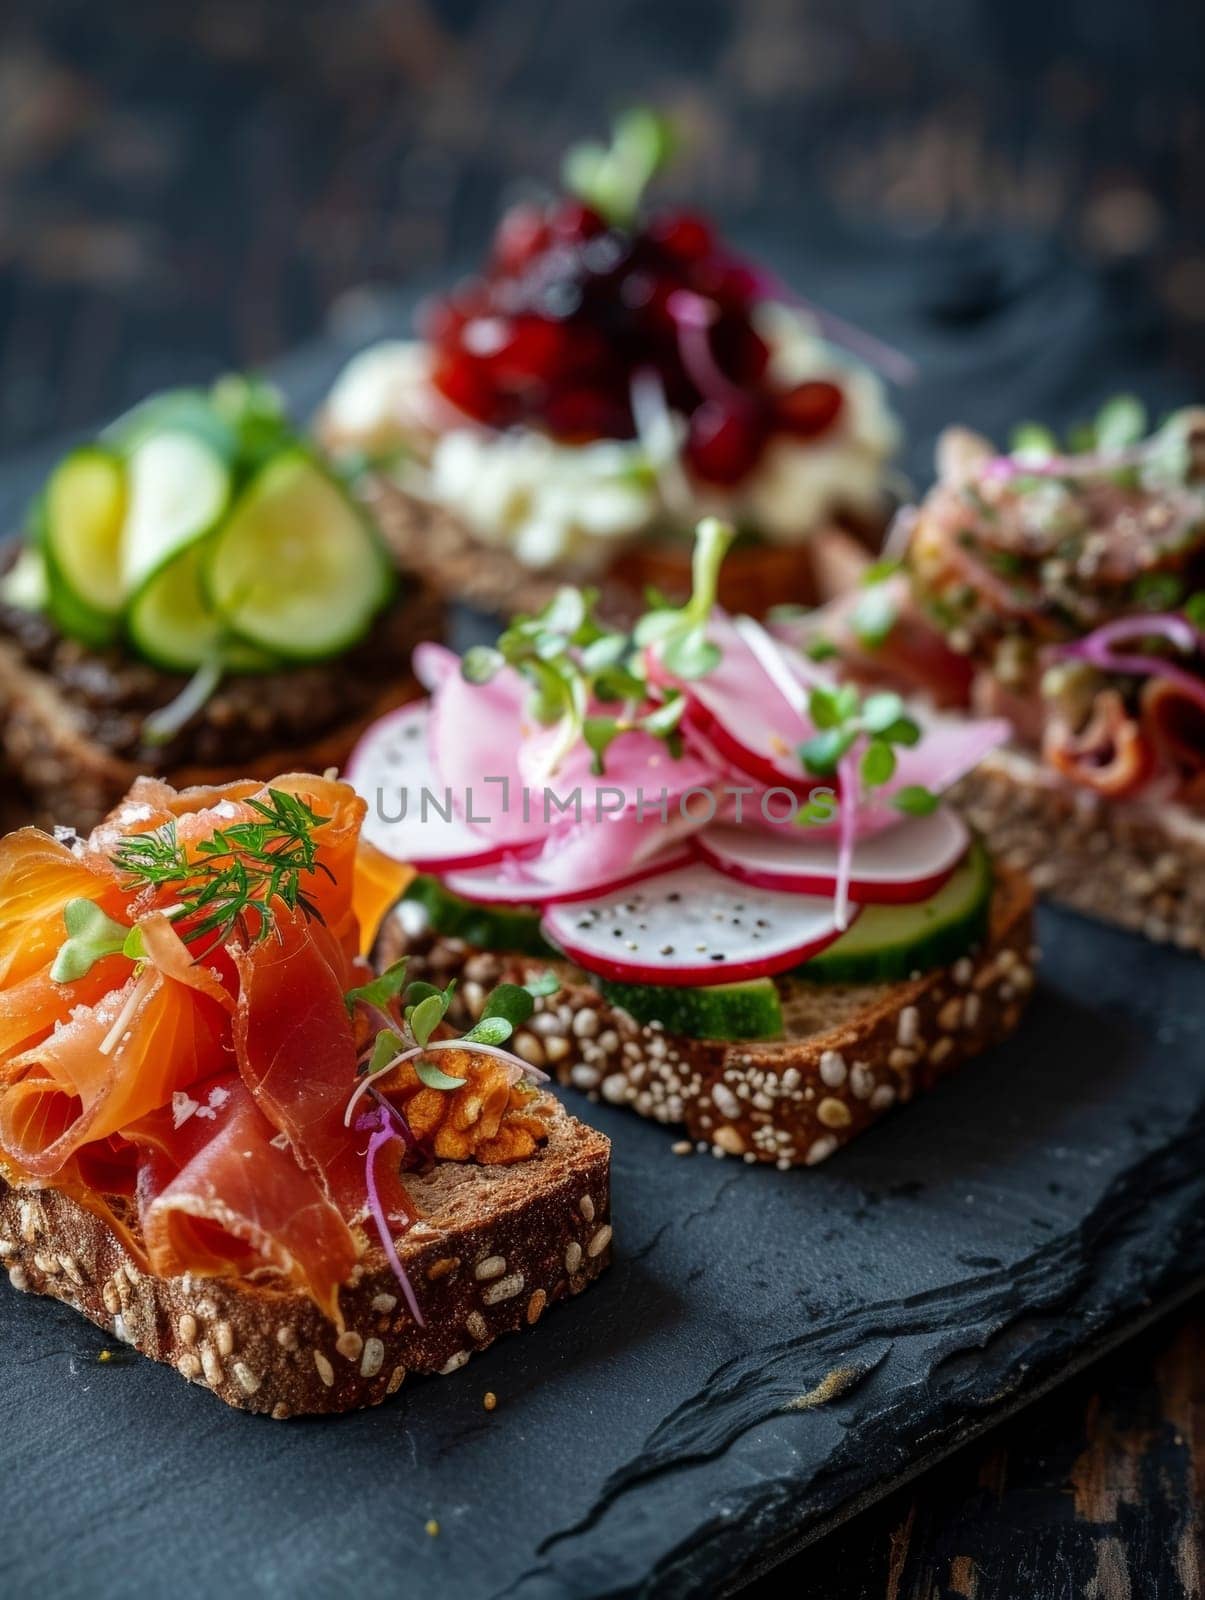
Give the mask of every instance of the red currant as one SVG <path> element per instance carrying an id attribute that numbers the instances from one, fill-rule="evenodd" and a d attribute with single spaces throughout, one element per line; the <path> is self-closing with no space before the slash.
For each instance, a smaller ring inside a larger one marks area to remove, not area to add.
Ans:
<path id="1" fill-rule="evenodd" d="M 647 229 L 648 237 L 668 254 L 680 262 L 689 263 L 703 259 L 711 253 L 714 247 L 714 234 L 708 222 L 697 214 L 689 212 L 675 212 L 665 214 L 652 220 Z"/>
<path id="2" fill-rule="evenodd" d="M 510 274 L 521 273 L 548 245 L 550 231 L 542 208 L 531 204 L 520 204 L 513 207 L 504 214 L 495 233 L 492 260 L 493 270 Z"/>
<path id="3" fill-rule="evenodd" d="M 777 422 L 783 430 L 801 438 L 813 438 L 824 432 L 834 424 L 842 409 L 844 401 L 841 389 L 835 384 L 825 381 L 809 381 L 801 384 L 777 397 L 775 408 Z"/>
<path id="4" fill-rule="evenodd" d="M 699 477 L 718 485 L 735 485 L 756 466 L 766 442 L 765 422 L 755 404 L 739 399 L 730 401 L 705 400 L 691 416 L 686 451 L 688 463 Z"/>
<path id="5" fill-rule="evenodd" d="M 432 373 L 432 380 L 436 388 L 464 413 L 480 421 L 499 425 L 497 396 L 485 375 L 479 362 L 468 356 L 445 353 L 435 362 Z"/>

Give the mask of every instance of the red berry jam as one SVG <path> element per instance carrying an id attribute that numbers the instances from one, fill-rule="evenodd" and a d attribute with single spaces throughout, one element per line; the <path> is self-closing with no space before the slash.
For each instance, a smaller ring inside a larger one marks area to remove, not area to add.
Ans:
<path id="1" fill-rule="evenodd" d="M 714 485 L 735 486 L 754 469 L 772 436 L 814 440 L 838 424 L 845 401 L 835 383 L 815 381 L 784 389 L 769 377 L 770 351 L 753 324 L 754 310 L 763 296 L 756 270 L 732 257 L 705 218 L 686 211 L 663 212 L 630 229 L 615 227 L 589 205 L 568 197 L 547 206 L 517 205 L 500 219 L 485 275 L 425 307 L 420 330 L 435 349 L 434 382 L 444 395 L 470 417 L 499 429 L 525 423 L 568 443 L 635 436 L 631 385 L 638 371 L 656 372 L 669 406 L 687 418 L 686 460 L 696 476 Z"/>

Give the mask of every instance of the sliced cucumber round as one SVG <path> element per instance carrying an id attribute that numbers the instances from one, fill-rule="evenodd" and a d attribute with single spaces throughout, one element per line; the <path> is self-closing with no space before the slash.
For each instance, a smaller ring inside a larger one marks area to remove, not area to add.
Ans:
<path id="1" fill-rule="evenodd" d="M 101 438 L 110 448 L 127 455 L 148 440 L 165 432 L 192 434 L 228 462 L 233 461 L 238 447 L 236 432 L 224 415 L 217 411 L 209 394 L 203 389 L 180 388 L 151 395 L 118 418 L 103 431 Z"/>
<path id="2" fill-rule="evenodd" d="M 962 863 L 939 891 L 922 902 L 865 906 L 854 925 L 835 942 L 792 973 L 793 977 L 819 982 L 851 984 L 898 981 L 952 962 L 983 941 L 988 930 L 993 883 L 991 862 L 983 846 L 976 840 Z"/>
<path id="3" fill-rule="evenodd" d="M 753 1040 L 780 1037 L 785 1026 L 778 992 L 773 980 L 767 977 L 737 983 L 697 988 L 650 986 L 599 980 L 599 986 L 604 995 L 640 1023 L 660 1022 L 667 1031 L 695 1038 L 721 1040 Z"/>
<path id="4" fill-rule="evenodd" d="M 304 450 L 291 450 L 272 458 L 253 479 L 210 544 L 205 565 L 205 584 L 210 601 L 231 632 L 254 645 L 288 660 L 316 660 L 340 653 L 361 638 L 392 591 L 392 571 L 382 545 L 345 490 Z"/>
<path id="5" fill-rule="evenodd" d="M 49 588 L 43 551 L 34 545 L 26 544 L 0 583 L 0 596 L 7 605 L 25 611 L 45 611 L 49 604 Z"/>
<path id="6" fill-rule="evenodd" d="M 467 901 L 451 893 L 435 878 L 421 874 L 411 882 L 402 899 L 420 904 L 425 909 L 430 930 L 441 937 L 460 939 L 475 948 L 499 952 L 557 958 L 557 954 L 540 933 L 540 912 L 534 908 L 481 904 Z"/>
<path id="7" fill-rule="evenodd" d="M 238 673 L 263 673 L 279 665 L 275 658 L 238 640 L 231 640 L 208 604 L 201 580 L 202 546 L 194 545 L 176 557 L 144 584 L 128 610 L 126 625 L 130 640 L 140 654 L 155 665 L 172 672 L 191 672 L 209 662 Z"/>
<path id="8" fill-rule="evenodd" d="M 224 458 L 198 435 L 180 430 L 152 433 L 134 446 L 128 455 L 129 504 L 121 537 L 121 576 L 125 595 L 137 597 L 144 585 L 215 527 L 227 507 L 231 490 L 231 472 Z"/>
<path id="9" fill-rule="evenodd" d="M 40 547 L 44 556 L 50 614 L 63 632 L 101 646 L 116 636 L 123 599 L 121 567 L 122 533 L 128 505 L 128 480 L 121 457 L 92 445 L 72 451 L 52 473 L 35 513 Z"/>

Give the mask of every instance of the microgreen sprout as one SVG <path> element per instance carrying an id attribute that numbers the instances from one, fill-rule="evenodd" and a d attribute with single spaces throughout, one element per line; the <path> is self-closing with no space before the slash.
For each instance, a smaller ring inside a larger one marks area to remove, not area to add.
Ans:
<path id="1" fill-rule="evenodd" d="M 858 776 L 863 787 L 869 791 L 886 785 L 896 773 L 898 747 L 916 745 L 922 736 L 919 724 L 908 714 L 900 695 L 889 691 L 877 691 L 863 698 L 853 684 L 814 687 L 809 694 L 809 714 L 817 732 L 799 747 L 799 756 L 806 770 L 815 777 L 830 777 L 837 773 L 841 761 L 863 740 L 858 760 Z M 897 808 L 920 815 L 921 795 L 928 796 L 927 810 L 933 810 L 937 799 L 918 786 L 908 786 L 892 799 Z M 901 804 L 900 795 L 908 795 L 908 801 Z"/>
<path id="2" fill-rule="evenodd" d="M 642 651 L 654 645 L 668 671 L 683 679 L 697 678 L 716 667 L 720 652 L 706 637 L 706 625 L 716 600 L 719 568 L 734 536 L 732 528 L 710 517 L 699 525 L 692 560 L 693 591 L 689 600 L 680 608 L 661 603 L 640 619 L 631 635 L 605 627 L 594 614 L 598 591 L 564 587 L 540 613 L 515 619 L 492 647 L 471 648 L 462 659 L 461 674 L 470 684 L 485 685 L 507 666 L 521 674 L 530 686 L 529 711 L 535 721 L 560 730 L 545 763 L 550 777 L 577 743 L 584 742 L 592 752 L 594 772 L 603 773 L 607 748 L 623 732 L 642 731 L 665 741 L 673 754 L 678 754 L 677 729 L 686 704 L 679 690 L 666 687 L 651 706 Z"/>
<path id="3" fill-rule="evenodd" d="M 611 144 L 582 143 L 568 149 L 562 172 L 565 187 L 615 226 L 630 227 L 636 219 L 645 187 L 673 154 L 674 138 L 669 120 L 647 108 L 634 108 L 620 115 L 613 124 Z"/>
<path id="4" fill-rule="evenodd" d="M 405 957 L 369 983 L 348 991 L 345 997 L 351 1013 L 361 1004 L 373 1011 L 390 1011 L 401 1002 L 401 1026 L 378 1030 L 360 1071 L 369 1080 L 379 1075 L 410 1051 L 425 1052 L 444 1023 L 455 995 L 455 979 L 442 988 L 422 980 L 406 983 L 407 962 Z M 465 1034 L 439 1039 L 440 1045 L 470 1047 L 477 1043 L 493 1050 L 505 1044 L 534 1011 L 536 998 L 554 993 L 560 984 L 553 974 L 547 972 L 527 985 L 500 984 L 489 994 L 477 1021 Z M 416 1074 L 426 1087 L 443 1091 L 459 1089 L 467 1081 L 442 1071 L 435 1062 L 420 1053 L 414 1061 Z"/>
<path id="5" fill-rule="evenodd" d="M 109 916 L 92 900 L 77 898 L 68 902 L 63 912 L 68 937 L 58 951 L 50 972 L 51 980 L 57 983 L 71 983 L 85 976 L 96 962 L 110 955 L 124 955 L 135 960 L 142 959 L 143 953 L 140 929 L 119 922 Z"/>

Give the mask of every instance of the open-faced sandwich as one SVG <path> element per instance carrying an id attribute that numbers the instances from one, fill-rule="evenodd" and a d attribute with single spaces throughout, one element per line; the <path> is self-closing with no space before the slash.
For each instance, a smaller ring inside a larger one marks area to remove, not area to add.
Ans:
<path id="1" fill-rule="evenodd" d="M 535 1005 L 524 987 L 495 988 L 472 1031 L 457 1038 L 446 1019 L 450 993 L 394 969 L 375 978 L 361 955 L 410 874 L 359 840 L 364 805 L 344 783 L 297 775 L 182 792 L 145 778 L 88 838 L 23 829 L 0 841 L 0 1253 L 14 1287 L 50 1294 L 231 1404 L 279 1417 L 377 1404 L 411 1371 L 450 1373 L 501 1333 L 535 1325 L 547 1305 L 586 1286 L 609 1261 L 609 1144 L 567 1115 L 505 1044 Z M 542 972 L 531 987 L 546 996 L 552 979 Z"/>
<path id="2" fill-rule="evenodd" d="M 477 1016 L 493 981 L 527 982 L 553 959 L 560 991 L 544 998 L 512 1044 L 519 1054 L 585 1090 L 687 1131 L 717 1152 L 785 1166 L 818 1163 L 879 1116 L 1015 1028 L 1034 981 L 1030 889 L 1022 874 L 1000 867 L 938 796 L 1007 736 L 1007 724 L 914 716 L 896 693 L 859 694 L 801 654 L 785 651 L 754 620 L 729 616 L 713 604 L 730 530 L 713 521 L 699 528 L 693 595 L 684 607 L 651 610 L 626 634 L 598 623 L 588 595 L 566 588 L 543 614 L 515 621 L 496 644 L 456 657 L 439 646 L 423 646 L 415 663 L 432 696 L 383 720 L 358 747 L 348 776 L 369 803 L 366 836 L 420 870 L 383 933 L 382 957 L 410 956 L 412 970 L 442 984 L 457 976 L 455 1012 L 465 1024 Z"/>
<path id="3" fill-rule="evenodd" d="M 11 548 L 0 594 L 0 751 L 38 819 L 89 826 L 114 805 L 139 773 L 153 769 L 181 785 L 341 764 L 366 722 L 414 692 L 407 661 L 413 644 L 432 632 L 436 606 L 415 580 L 398 587 L 384 545 L 338 476 L 292 431 L 275 392 L 256 382 L 227 378 L 208 391 L 173 391 L 149 400 L 58 464 L 35 501 L 23 549 Z"/>
<path id="4" fill-rule="evenodd" d="M 1180 411 L 1149 435 L 1138 404 L 1123 399 L 1107 406 L 1092 429 L 1065 450 L 1046 429 L 1026 425 L 1007 454 L 964 429 L 949 430 L 939 446 L 937 485 L 901 526 L 907 575 L 897 575 L 786 629 L 798 641 L 839 650 L 849 670 L 880 682 L 899 676 L 975 713 L 1006 716 L 1015 730 L 1011 744 L 989 754 L 959 790 L 965 813 L 1001 858 L 1030 870 L 1037 888 L 1082 911 L 1205 952 L 1205 411 Z M 869 651 L 844 625 L 867 608 L 881 618 L 880 638 Z"/>
<path id="5" fill-rule="evenodd" d="M 563 581 L 599 581 L 608 615 L 637 611 L 648 581 L 678 599 L 689 589 L 690 530 L 706 511 L 733 520 L 742 537 L 726 568 L 722 598 L 731 608 L 760 613 L 777 600 L 814 601 L 816 537 L 837 521 L 876 535 L 885 521 L 887 466 L 898 436 L 878 377 L 827 342 L 824 331 L 870 351 L 894 372 L 904 362 L 865 337 L 808 311 L 771 273 L 741 258 L 695 213 L 641 210 L 641 192 L 668 152 L 666 126 L 649 112 L 632 112 L 617 122 L 613 146 L 573 150 L 565 166 L 566 193 L 544 205 L 519 204 L 502 216 L 483 275 L 426 305 L 419 318 L 420 341 L 379 344 L 356 357 L 334 387 L 321 422 L 326 441 L 375 464 L 365 480 L 383 528 L 406 564 L 429 575 L 444 593 L 502 614 L 541 608 Z"/>

